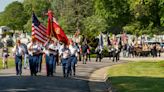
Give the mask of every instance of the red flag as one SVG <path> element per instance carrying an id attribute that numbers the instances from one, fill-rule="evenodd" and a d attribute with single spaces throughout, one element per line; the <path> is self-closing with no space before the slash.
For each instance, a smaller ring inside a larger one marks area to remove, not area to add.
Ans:
<path id="1" fill-rule="evenodd" d="M 52 35 L 58 40 L 68 45 L 69 43 L 69 41 L 66 35 L 63 30 L 59 25 L 53 16 L 53 14 L 51 10 L 49 10 L 48 13 L 48 24 L 47 33 L 48 35 Z"/>
<path id="2" fill-rule="evenodd" d="M 52 24 L 53 14 L 51 10 L 48 10 L 48 20 L 47 31 L 47 35 L 49 35 L 49 37 L 52 31 Z"/>

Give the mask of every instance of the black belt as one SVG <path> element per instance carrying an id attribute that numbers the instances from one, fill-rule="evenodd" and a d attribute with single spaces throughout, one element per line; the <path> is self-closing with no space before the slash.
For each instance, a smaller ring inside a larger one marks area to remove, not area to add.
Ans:
<path id="1" fill-rule="evenodd" d="M 53 54 L 48 54 L 51 55 L 55 55 Z"/>
<path id="2" fill-rule="evenodd" d="M 71 57 L 75 57 L 75 55 L 71 55 Z"/>
<path id="3" fill-rule="evenodd" d="M 16 55 L 16 57 L 20 57 L 19 58 L 23 56 Z"/>

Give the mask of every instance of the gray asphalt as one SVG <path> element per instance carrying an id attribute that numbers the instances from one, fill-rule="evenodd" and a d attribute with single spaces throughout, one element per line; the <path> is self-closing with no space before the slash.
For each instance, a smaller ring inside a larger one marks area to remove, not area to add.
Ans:
<path id="1" fill-rule="evenodd" d="M 111 60 L 107 59 L 103 59 L 103 61 L 101 62 L 95 62 L 95 59 L 92 59 L 91 62 L 87 62 L 87 64 L 82 64 L 82 62 L 79 62 L 77 68 L 77 72 L 75 77 L 63 78 L 62 73 L 61 66 L 57 66 L 57 70 L 56 71 L 55 76 L 51 77 L 46 77 L 45 65 L 43 65 L 42 72 L 37 75 L 39 76 L 32 76 L 31 78 L 29 70 L 25 69 L 23 69 L 23 73 L 22 76 L 16 76 L 15 73 L 15 68 L 14 68 L 3 70 L 0 71 L 0 92 L 90 92 L 89 86 L 88 85 L 89 77 L 93 71 L 106 66 L 110 66 L 114 64 L 122 63 L 123 63 L 123 61 L 119 62 L 116 63 L 116 62 L 113 63 Z M 103 82 L 96 82 L 96 84 L 100 84 Z"/>

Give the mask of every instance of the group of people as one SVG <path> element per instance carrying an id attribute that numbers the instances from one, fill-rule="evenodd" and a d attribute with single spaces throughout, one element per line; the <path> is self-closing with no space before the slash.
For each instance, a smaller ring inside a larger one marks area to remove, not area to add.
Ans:
<path id="1" fill-rule="evenodd" d="M 74 42 L 72 41 L 71 41 L 69 46 L 65 44 L 59 46 L 56 41 L 51 40 L 44 46 L 37 41 L 36 39 L 32 39 L 30 43 L 27 45 L 27 49 L 25 49 L 25 46 L 21 45 L 21 44 L 20 40 L 17 40 L 16 45 L 13 49 L 13 53 L 15 58 L 16 71 L 16 75 L 21 75 L 22 73 L 22 58 L 24 57 L 24 68 L 29 68 L 27 67 L 28 65 L 30 70 L 31 76 L 36 76 L 38 72 L 41 72 L 42 66 L 43 57 L 45 57 L 46 67 L 47 72 L 47 76 L 53 76 L 53 75 L 56 71 L 56 65 L 59 64 L 59 56 L 61 61 L 63 72 L 63 76 L 66 77 L 67 77 L 72 74 L 72 70 L 74 75 L 75 75 L 75 65 L 77 62 L 77 58 L 78 48 Z M 25 63 L 28 63 L 25 61 L 28 57 L 29 65 Z"/>
<path id="2" fill-rule="evenodd" d="M 77 61 L 81 61 L 82 60 L 82 63 L 85 64 L 90 60 L 91 47 L 85 42 L 82 42 L 81 46 L 79 43 L 73 42 L 73 40 L 70 40 L 69 45 L 55 41 L 54 41 L 50 39 L 43 47 L 43 44 L 39 43 L 36 39 L 32 38 L 31 42 L 28 44 L 22 44 L 20 40 L 18 39 L 12 51 L 13 51 L 13 55 L 15 59 L 16 71 L 16 75 L 21 75 L 22 73 L 22 62 L 24 57 L 24 69 L 30 69 L 31 76 L 36 76 L 38 72 L 41 72 L 42 68 L 42 62 L 44 58 L 46 63 L 47 76 L 53 76 L 56 71 L 56 66 L 60 64 L 62 65 L 63 75 L 64 77 L 68 77 L 76 74 L 76 67 Z M 121 44 L 121 38 L 120 41 L 116 44 L 110 44 L 108 49 L 110 59 L 112 57 L 114 62 L 116 59 L 116 63 L 119 59 L 121 50 L 123 53 L 123 57 L 130 57 L 130 55 L 137 55 L 136 53 L 140 51 L 150 51 L 153 57 L 155 57 L 157 56 L 157 52 L 160 48 L 158 44 L 153 45 L 143 44 L 144 45 L 128 44 Z M 2 50 L 3 64 L 3 68 L 8 68 L 7 63 L 7 59 L 9 55 L 9 51 L 6 45 L 5 45 Z M 96 63 L 98 60 L 100 63 L 103 55 L 103 47 L 100 45 L 98 45 L 95 50 L 96 55 Z M 159 51 L 159 55 L 160 57 L 160 53 Z"/>
<path id="3" fill-rule="evenodd" d="M 74 75 L 75 77 L 76 73 L 76 65 L 78 60 L 81 61 L 81 55 L 82 57 L 83 64 L 86 64 L 86 61 L 91 59 L 89 58 L 88 60 L 89 50 L 90 52 L 89 47 L 87 44 L 88 43 L 82 43 L 84 44 L 80 45 L 77 43 L 73 42 L 73 40 L 70 40 L 69 45 L 52 40 L 51 39 L 43 46 L 44 45 L 40 43 L 35 39 L 33 37 L 30 43 L 26 45 L 26 44 L 21 43 L 20 39 L 17 40 L 15 45 L 13 49 L 12 48 L 13 55 L 15 59 L 16 71 L 16 75 L 22 75 L 22 66 L 24 66 L 24 69 L 29 69 L 30 71 L 31 76 L 37 76 L 38 72 L 41 72 L 42 70 L 42 63 L 43 59 L 45 59 L 46 65 L 47 76 L 54 76 L 54 74 L 56 71 L 56 66 L 60 64 L 62 65 L 63 75 L 63 77 L 68 77 Z M 7 58 L 9 54 L 7 46 L 5 46 L 2 51 L 3 51 L 2 56 L 3 54 L 3 64 L 4 68 L 7 67 Z M 24 60 L 24 64 L 23 62 Z"/>
<path id="4" fill-rule="evenodd" d="M 151 56 L 155 57 L 159 56 L 160 58 L 161 49 L 162 49 L 160 45 L 158 44 L 149 44 L 145 43 L 143 44 L 124 44 L 123 47 L 123 57 L 129 57 L 134 56 L 132 57 L 137 56 Z"/>

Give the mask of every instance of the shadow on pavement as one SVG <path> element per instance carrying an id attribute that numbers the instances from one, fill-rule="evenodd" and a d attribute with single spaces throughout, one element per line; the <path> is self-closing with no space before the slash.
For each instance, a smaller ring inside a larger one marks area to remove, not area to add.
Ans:
<path id="1" fill-rule="evenodd" d="M 76 77 L 64 78 L 60 76 L 49 77 L 43 76 L 0 76 L 0 92 L 90 92 L 89 86 L 88 85 L 88 81 L 83 79 L 84 78 Z M 96 82 L 92 84 L 98 84 L 98 82 Z M 101 81 L 99 84 L 101 85 Z"/>

